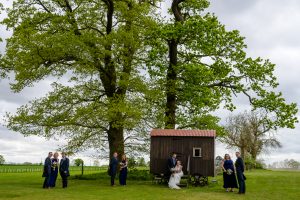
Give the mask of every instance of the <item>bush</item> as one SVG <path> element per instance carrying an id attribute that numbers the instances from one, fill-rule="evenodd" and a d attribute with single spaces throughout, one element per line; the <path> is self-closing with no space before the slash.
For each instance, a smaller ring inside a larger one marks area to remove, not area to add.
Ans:
<path id="1" fill-rule="evenodd" d="M 74 162 L 75 166 L 79 166 L 83 164 L 84 162 L 82 159 L 78 158 L 74 160 Z"/>
<path id="2" fill-rule="evenodd" d="M 137 165 L 137 163 L 133 157 L 129 157 L 128 160 L 128 168 L 130 169 L 134 169 Z"/>
<path id="3" fill-rule="evenodd" d="M 0 155 L 0 165 L 3 165 L 5 162 L 4 156 Z"/>
<path id="4" fill-rule="evenodd" d="M 139 159 L 138 157 L 138 163 L 137 161 L 138 166 L 142 167 L 146 167 L 147 165 L 145 161 L 144 157 L 140 157 Z"/>
<path id="5" fill-rule="evenodd" d="M 127 180 L 142 180 L 147 181 L 145 180 L 150 180 L 152 179 L 152 175 L 150 174 L 149 170 L 142 170 L 132 169 L 134 170 L 130 170 L 128 173 Z"/>
<path id="6" fill-rule="evenodd" d="M 265 169 L 266 167 L 265 162 L 264 164 L 263 160 L 254 160 L 251 156 L 247 156 L 245 159 L 245 166 L 247 170 L 256 169 Z"/>

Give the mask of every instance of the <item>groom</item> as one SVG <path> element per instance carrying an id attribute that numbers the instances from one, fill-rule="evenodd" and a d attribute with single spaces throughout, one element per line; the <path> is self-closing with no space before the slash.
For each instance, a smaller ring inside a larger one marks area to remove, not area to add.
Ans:
<path id="1" fill-rule="evenodd" d="M 51 159 L 53 155 L 53 153 L 51 152 L 49 152 L 47 158 L 45 159 L 43 173 L 42 177 L 45 177 L 45 179 L 43 184 L 43 188 L 48 189 L 50 189 L 50 183 L 51 167 Z"/>
<path id="2" fill-rule="evenodd" d="M 117 172 L 117 168 L 119 163 L 117 158 L 118 156 L 117 152 L 115 152 L 114 151 L 113 156 L 110 161 L 109 166 L 110 171 L 109 172 L 111 173 L 109 173 L 111 177 L 111 186 L 114 186 L 115 184 L 115 179 Z"/>
<path id="3" fill-rule="evenodd" d="M 236 152 L 236 155 L 237 159 L 235 163 L 236 172 L 239 185 L 239 190 L 238 194 L 245 194 L 246 187 L 245 184 L 244 167 L 244 163 L 242 157 L 241 159 L 241 155 L 240 152 Z"/>
<path id="4" fill-rule="evenodd" d="M 168 177 L 170 177 L 172 173 L 171 170 L 173 168 L 175 168 L 177 160 L 176 158 L 177 156 L 175 152 L 173 152 L 171 156 L 168 160 L 168 175 L 167 173 Z"/>

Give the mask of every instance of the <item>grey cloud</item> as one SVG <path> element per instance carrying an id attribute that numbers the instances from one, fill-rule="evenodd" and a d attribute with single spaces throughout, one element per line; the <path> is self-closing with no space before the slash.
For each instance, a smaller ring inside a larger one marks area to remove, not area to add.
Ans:
<path id="1" fill-rule="evenodd" d="M 246 12 L 250 10 L 256 5 L 258 1 L 256 0 L 247 1 L 233 0 L 211 0 L 210 3 L 210 7 L 209 9 L 217 14 L 217 16 L 224 17 L 228 16 L 228 15 L 232 16 L 233 15 L 238 15 L 246 11 Z"/>
<path id="2" fill-rule="evenodd" d="M 298 11 L 300 7 L 300 1 L 287 1 L 283 3 L 279 0 L 253 0 L 249 1 L 231 0 L 228 1 L 212 0 L 212 6 L 210 10 L 215 13 L 224 24 L 230 29 L 236 29 L 240 31 L 242 35 L 246 37 L 249 48 L 260 48 L 267 49 L 272 47 L 285 45 L 296 46 L 300 46 L 299 30 L 300 32 L 299 19 L 300 15 Z"/>
<path id="3" fill-rule="evenodd" d="M 51 90 L 51 85 L 52 81 L 48 79 L 41 81 L 37 84 L 35 84 L 35 87 L 30 87 L 26 88 L 22 91 L 19 93 L 14 93 L 11 91 L 9 83 L 11 82 L 11 80 L 5 79 L 1 81 L 0 82 L 0 98 L 2 101 L 6 101 L 7 103 L 12 104 L 21 105 L 28 102 L 29 101 L 43 96 L 48 92 Z"/>

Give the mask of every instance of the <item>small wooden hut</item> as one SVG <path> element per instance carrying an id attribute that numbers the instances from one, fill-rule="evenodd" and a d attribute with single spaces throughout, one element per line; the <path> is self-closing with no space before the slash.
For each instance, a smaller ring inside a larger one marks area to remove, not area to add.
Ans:
<path id="1" fill-rule="evenodd" d="M 177 154 L 177 159 L 181 161 L 183 165 L 183 170 L 185 175 L 188 175 L 207 178 L 209 176 L 215 176 L 215 142 L 216 132 L 213 130 L 185 130 L 163 129 L 155 129 L 151 131 L 151 140 L 150 163 L 150 172 L 153 174 L 168 174 L 167 161 L 173 151 Z"/>

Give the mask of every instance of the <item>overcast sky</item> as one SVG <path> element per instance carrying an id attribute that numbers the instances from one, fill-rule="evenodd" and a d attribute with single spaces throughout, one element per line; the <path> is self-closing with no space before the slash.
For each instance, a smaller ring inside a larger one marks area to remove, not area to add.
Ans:
<path id="1" fill-rule="evenodd" d="M 283 92 L 284 96 L 288 102 L 295 102 L 300 105 L 300 48 L 300 0 L 295 0 L 211 0 L 211 4 L 209 11 L 214 13 L 225 26 L 229 30 L 235 29 L 239 30 L 242 36 L 246 37 L 247 51 L 249 56 L 267 58 L 276 64 L 276 74 L 280 83 L 279 90 Z M 0 125 L 0 152 L 8 162 L 40 162 L 46 155 L 49 150 L 55 150 L 62 141 L 49 141 L 36 137 L 30 137 L 24 138 L 21 134 L 12 132 Z M 10 92 L 9 85 L 9 80 L 0 80 L 0 118 L 1 122 L 5 112 L 15 112 L 17 108 L 34 98 L 43 96 L 50 88 L 51 78 L 41 82 L 38 87 L 30 88 L 26 88 L 23 92 L 16 94 Z M 293 158 L 300 161 L 300 127 L 298 123 L 295 129 L 291 130 L 287 129 L 279 130 L 277 135 L 283 146 L 283 147 L 261 157 L 268 163 L 289 158 Z M 243 98 L 236 100 L 239 112 L 249 108 Z M 233 154 L 234 150 L 224 150 L 223 146 L 218 143 L 216 155 L 222 155 L 228 151 Z M 4 29 L 6 28 L 0 25 L 0 32 L 2 39 L 7 37 L 11 34 Z M 91 164 L 93 159 L 86 157 L 88 153 L 77 155 L 85 158 L 86 163 Z M 220 111 L 219 116 L 223 118 L 227 117 L 230 113 L 226 111 Z M 9 1 L 4 0 L 0 0 L 5 5 L 9 5 Z M 4 52 L 4 42 L 0 46 L 0 51 Z M 5 14 L 1 14 L 2 19 Z"/>

